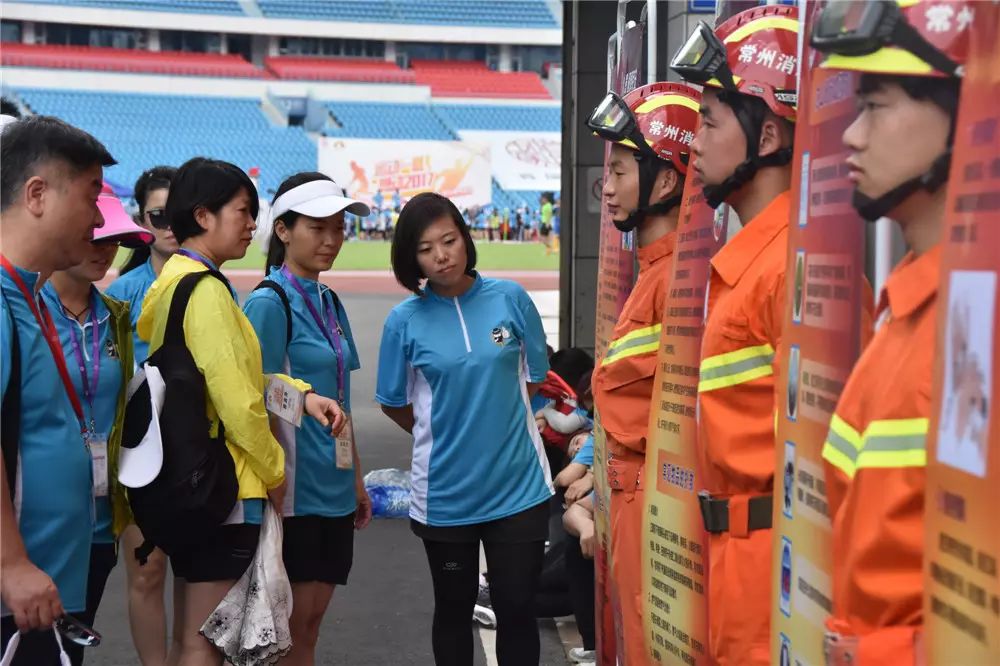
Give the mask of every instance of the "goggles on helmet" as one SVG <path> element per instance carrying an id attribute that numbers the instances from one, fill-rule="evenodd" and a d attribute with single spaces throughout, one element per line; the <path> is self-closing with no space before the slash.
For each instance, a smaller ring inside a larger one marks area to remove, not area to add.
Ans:
<path id="1" fill-rule="evenodd" d="M 670 64 L 671 69 L 685 79 L 697 84 L 704 85 L 715 79 L 727 90 L 738 92 L 731 70 L 728 65 L 725 46 L 703 20 L 692 33 L 685 44 L 677 51 Z"/>
<path id="2" fill-rule="evenodd" d="M 643 154 L 653 157 L 659 157 L 656 153 L 648 144 L 642 134 L 635 116 L 625 101 L 614 92 L 609 92 L 587 120 L 587 126 L 596 134 L 606 140 L 617 143 L 625 141 L 631 144 Z"/>
<path id="3" fill-rule="evenodd" d="M 811 45 L 821 52 L 853 57 L 872 54 L 886 46 L 893 46 L 906 50 L 948 76 L 962 77 L 962 67 L 925 39 L 904 17 L 897 3 L 891 0 L 876 0 L 868 2 L 859 2 L 855 0 L 832 0 L 825 5 L 814 25 L 810 40 Z"/>

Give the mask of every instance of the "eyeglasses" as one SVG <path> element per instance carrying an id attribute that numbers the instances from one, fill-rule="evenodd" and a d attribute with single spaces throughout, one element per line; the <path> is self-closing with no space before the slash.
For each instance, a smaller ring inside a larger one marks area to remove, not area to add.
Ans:
<path id="1" fill-rule="evenodd" d="M 168 219 L 163 208 L 147 210 L 145 213 L 150 224 L 155 228 L 161 230 L 165 230 L 170 228 L 169 220 Z"/>
<path id="2" fill-rule="evenodd" d="M 951 76 L 961 76 L 961 67 L 924 38 L 906 19 L 896 3 L 883 0 L 868 2 L 856 2 L 852 0 L 831 0 L 823 9 L 814 25 L 810 39 L 811 46 L 822 52 L 851 57 L 869 55 L 887 46 L 895 46 L 911 53 L 941 72 Z"/>
<path id="3" fill-rule="evenodd" d="M 653 157 L 658 157 L 655 151 L 649 146 L 639 128 L 637 120 L 625 101 L 614 92 L 609 92 L 587 120 L 587 127 L 603 139 L 614 142 L 628 141 L 640 152 Z"/>
<path id="4" fill-rule="evenodd" d="M 673 57 L 670 67 L 684 79 L 697 84 L 703 85 L 715 78 L 727 90 L 738 92 L 732 73 L 727 63 L 725 46 L 703 20 Z"/>

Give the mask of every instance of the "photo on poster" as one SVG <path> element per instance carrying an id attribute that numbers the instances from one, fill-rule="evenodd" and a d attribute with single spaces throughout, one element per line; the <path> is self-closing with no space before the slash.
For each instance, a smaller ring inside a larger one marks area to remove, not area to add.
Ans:
<path id="1" fill-rule="evenodd" d="M 800 184 L 800 189 L 799 212 L 798 223 L 800 227 L 806 226 L 808 219 L 809 189 L 810 157 L 810 151 L 805 151 L 802 156 L 802 168 Z"/>
<path id="2" fill-rule="evenodd" d="M 991 271 L 951 271 L 949 285 L 949 297 L 944 349 L 944 381 L 939 422 L 937 456 L 938 461 L 984 479 L 987 468 L 991 384 L 990 380 L 993 364 L 994 334 L 993 328 L 996 297 L 997 275 Z"/>
<path id="3" fill-rule="evenodd" d="M 793 510 L 796 463 L 795 453 L 797 448 L 793 442 L 785 441 L 785 451 L 783 481 L 783 515 L 789 519 L 793 519 Z"/>
<path id="4" fill-rule="evenodd" d="M 779 633 L 780 639 L 779 666 L 792 666 L 791 653 L 791 643 L 789 637 L 784 633 L 783 632 Z"/>
<path id="5" fill-rule="evenodd" d="M 800 324 L 802 320 L 802 312 L 804 300 L 805 266 L 805 250 L 797 250 L 796 255 L 794 281 L 793 301 L 792 304 L 793 308 L 792 317 L 793 323 Z"/>
<path id="6" fill-rule="evenodd" d="M 781 569 L 779 603 L 779 608 L 783 615 L 790 618 L 791 602 L 792 572 L 792 542 L 786 537 L 782 537 L 781 565 Z"/>
<path id="7" fill-rule="evenodd" d="M 797 345 L 792 345 L 789 351 L 788 372 L 786 402 L 786 417 L 794 423 L 797 419 L 798 405 L 800 389 L 800 347 Z"/>

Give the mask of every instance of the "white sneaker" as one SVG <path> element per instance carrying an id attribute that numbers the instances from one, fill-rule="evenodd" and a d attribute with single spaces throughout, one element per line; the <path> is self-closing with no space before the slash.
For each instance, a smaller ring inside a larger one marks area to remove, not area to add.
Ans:
<path id="1" fill-rule="evenodd" d="M 594 664 L 596 661 L 596 650 L 584 650 L 581 646 L 570 650 L 568 657 L 573 663 L 582 664 Z"/>
<path id="2" fill-rule="evenodd" d="M 497 624 L 495 613 L 492 608 L 491 600 L 488 581 L 484 575 L 480 573 L 479 587 L 476 604 L 474 608 L 473 616 L 473 620 L 479 624 L 487 628 L 496 628 Z"/>

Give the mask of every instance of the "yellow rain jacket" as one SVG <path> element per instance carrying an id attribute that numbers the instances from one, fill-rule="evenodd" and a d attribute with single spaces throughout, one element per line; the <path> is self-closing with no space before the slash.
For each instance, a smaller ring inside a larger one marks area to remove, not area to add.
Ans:
<path id="1" fill-rule="evenodd" d="M 284 451 L 271 432 L 264 402 L 265 383 L 259 343 L 254 330 L 227 287 L 219 281 L 210 278 L 199 281 L 192 293 L 183 322 L 185 341 L 196 365 L 206 379 L 207 395 L 207 415 L 211 422 L 212 435 L 217 433 L 220 420 L 224 423 L 227 447 L 234 460 L 239 486 L 239 499 L 265 498 L 268 490 L 278 486 L 284 481 Z M 160 275 L 147 292 L 137 326 L 139 336 L 150 343 L 150 355 L 162 345 L 169 308 L 176 285 L 185 274 L 207 270 L 200 262 L 182 255 L 175 255 L 166 262 Z M 302 381 L 288 380 L 304 392 L 312 387 Z"/>

